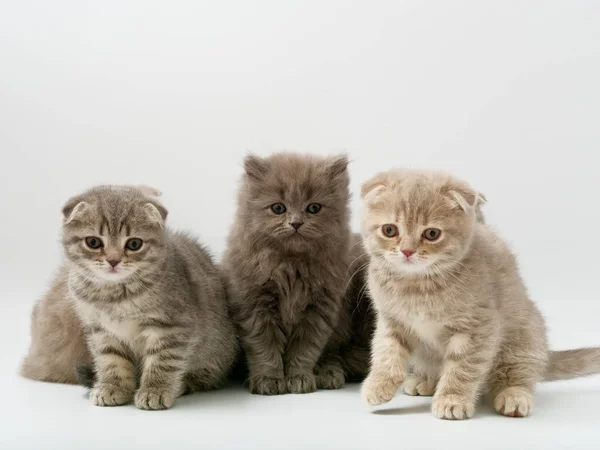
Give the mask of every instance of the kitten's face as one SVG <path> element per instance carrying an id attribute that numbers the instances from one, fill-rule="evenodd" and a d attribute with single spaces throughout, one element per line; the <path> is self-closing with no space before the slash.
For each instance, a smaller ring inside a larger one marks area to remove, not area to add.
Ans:
<path id="1" fill-rule="evenodd" d="M 64 217 L 63 230 L 63 246 L 67 259 L 85 272 L 91 280 L 100 283 L 123 283 L 133 279 L 158 263 L 164 254 L 164 222 L 167 212 L 155 199 L 151 199 L 135 188 L 113 187 L 98 187 L 70 200 L 63 210 Z"/>
<path id="2" fill-rule="evenodd" d="M 246 172 L 240 202 L 243 214 L 244 225 L 248 232 L 256 235 L 267 236 L 292 246 L 300 246 L 339 232 L 347 227 L 348 213 L 348 187 L 347 158 L 341 157 L 328 159 L 294 154 L 275 154 L 268 158 L 248 157 L 245 162 Z"/>
<path id="3" fill-rule="evenodd" d="M 480 197 L 465 184 L 446 175 L 429 171 L 398 170 L 380 174 L 363 185 L 363 197 L 365 201 L 362 217 L 362 231 L 365 247 L 372 256 L 385 261 L 395 272 L 416 275 L 433 275 L 460 261 L 470 245 L 476 213 L 476 205 Z"/>

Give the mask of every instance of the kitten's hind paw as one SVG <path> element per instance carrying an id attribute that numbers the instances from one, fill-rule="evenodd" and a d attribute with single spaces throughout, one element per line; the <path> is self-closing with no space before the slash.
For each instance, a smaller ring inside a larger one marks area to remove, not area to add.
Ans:
<path id="1" fill-rule="evenodd" d="M 497 412 L 506 416 L 513 417 L 526 417 L 531 411 L 533 407 L 533 400 L 531 391 L 529 389 L 522 387 L 515 386 L 506 388 L 499 392 L 494 399 L 494 407 Z"/>
<path id="2" fill-rule="evenodd" d="M 139 409 L 150 410 L 161 410 L 170 408 L 173 404 L 175 400 L 175 395 L 169 390 L 162 388 L 140 388 L 135 395 L 135 404 Z"/>
<path id="3" fill-rule="evenodd" d="M 334 369 L 321 369 L 317 374 L 316 381 L 318 389 L 339 389 L 343 387 L 345 382 L 345 376 L 343 371 Z"/>
<path id="4" fill-rule="evenodd" d="M 288 392 L 293 393 L 299 394 L 310 393 L 315 392 L 317 387 L 316 380 L 314 375 L 309 373 L 304 374 L 299 374 L 288 376 L 286 379 Z"/>
<path id="5" fill-rule="evenodd" d="M 89 398 L 93 405 L 98 406 L 118 406 L 130 403 L 133 398 L 133 392 L 127 390 L 115 385 L 103 384 L 98 384 L 90 392 Z"/>
<path id="6" fill-rule="evenodd" d="M 474 415 L 475 407 L 474 402 L 461 396 L 455 395 L 445 395 L 434 398 L 432 406 L 432 411 L 435 416 L 441 419 L 454 420 L 462 420 L 470 418 Z"/>
<path id="7" fill-rule="evenodd" d="M 284 378 L 263 376 L 250 377 L 250 392 L 254 394 L 265 395 L 280 395 L 286 393 L 286 384 Z"/>
<path id="8" fill-rule="evenodd" d="M 402 389 L 405 394 L 412 396 L 432 396 L 435 392 L 435 388 L 434 384 L 429 382 L 425 377 L 411 376 L 405 380 L 402 386 Z"/>

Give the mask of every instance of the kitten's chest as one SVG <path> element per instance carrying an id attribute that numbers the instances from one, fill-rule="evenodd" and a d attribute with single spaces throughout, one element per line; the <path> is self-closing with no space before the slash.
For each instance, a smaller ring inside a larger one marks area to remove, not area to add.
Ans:
<path id="1" fill-rule="evenodd" d="M 384 311 L 386 315 L 404 326 L 409 332 L 412 337 L 434 349 L 443 350 L 445 343 L 448 338 L 446 324 L 443 319 L 445 315 L 442 303 L 436 296 L 421 294 L 409 294 L 404 291 L 388 286 L 381 286 L 372 290 L 374 298 L 378 304 L 379 308 Z"/>
<path id="2" fill-rule="evenodd" d="M 299 322 L 311 301 L 311 295 L 313 291 L 311 284 L 312 273 L 313 269 L 306 264 L 301 262 L 288 262 L 279 266 L 272 274 L 272 279 L 276 284 L 279 292 L 278 295 L 279 300 L 278 304 L 280 316 L 285 329 L 290 331 L 293 326 Z"/>
<path id="3" fill-rule="evenodd" d="M 84 302 L 78 302 L 77 309 L 84 322 L 88 326 L 98 326 L 106 332 L 129 346 L 134 352 L 142 344 L 141 331 L 142 331 L 141 324 L 142 314 L 133 301 L 127 301 L 117 305 L 97 305 Z"/>

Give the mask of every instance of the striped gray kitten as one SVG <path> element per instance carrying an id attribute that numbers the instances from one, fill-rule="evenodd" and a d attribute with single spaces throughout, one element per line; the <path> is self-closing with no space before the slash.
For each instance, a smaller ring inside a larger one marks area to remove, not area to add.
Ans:
<path id="1" fill-rule="evenodd" d="M 204 249 L 192 237 L 165 229 L 167 210 L 145 190 L 123 186 L 99 186 L 70 199 L 63 209 L 63 245 L 67 261 L 69 290 L 74 299 L 75 308 L 85 327 L 94 364 L 96 378 L 90 397 L 93 404 L 100 406 L 114 406 L 133 402 L 141 409 L 168 409 L 177 397 L 185 392 L 215 388 L 223 383 L 236 357 L 237 343 L 233 325 L 228 316 L 225 285 L 220 272 Z"/>

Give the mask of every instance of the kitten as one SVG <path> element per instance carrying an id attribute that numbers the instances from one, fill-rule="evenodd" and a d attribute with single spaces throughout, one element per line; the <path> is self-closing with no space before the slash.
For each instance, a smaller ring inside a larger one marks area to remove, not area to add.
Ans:
<path id="1" fill-rule="evenodd" d="M 81 376 L 77 372 L 77 367 L 88 367 L 91 363 L 91 357 L 84 334 L 83 326 L 75 311 L 72 297 L 69 292 L 67 284 L 68 274 L 66 267 L 62 266 L 55 277 L 48 292 L 34 307 L 31 316 L 31 341 L 29 350 L 22 364 L 20 372 L 22 376 L 35 380 L 41 381 L 74 384 L 81 383 Z M 132 186 L 146 195 L 155 196 L 160 196 L 161 192 L 153 187 L 142 185 Z"/>
<path id="2" fill-rule="evenodd" d="M 513 256 L 505 243 L 486 225 L 476 220 L 483 197 L 466 183 L 449 175 L 434 171 L 392 170 L 376 176 L 363 185 L 362 235 L 370 257 L 368 284 L 377 313 L 376 332 L 373 340 L 372 369 L 362 388 L 362 396 L 370 405 L 388 402 L 402 383 L 404 392 L 410 395 L 433 395 L 432 411 L 436 417 L 447 419 L 464 419 L 473 416 L 478 395 L 484 390 L 491 392 L 496 412 L 516 418 L 531 413 L 534 385 L 539 381 L 571 378 L 600 372 L 600 348 L 549 352 L 544 321 L 538 309 L 528 296 Z M 407 377 L 410 363 L 411 374 Z"/>
<path id="3" fill-rule="evenodd" d="M 21 375 L 28 378 L 41 381 L 74 384 L 80 382 L 75 367 L 79 364 L 89 365 L 91 361 L 91 356 L 85 339 L 83 326 L 72 304 L 73 299 L 68 290 L 67 282 L 68 276 L 68 270 L 63 266 L 59 271 L 46 295 L 34 306 L 31 318 L 31 343 L 28 353 L 21 366 Z"/>
<path id="4" fill-rule="evenodd" d="M 215 388 L 223 383 L 236 357 L 237 343 L 234 327 L 228 315 L 225 285 L 222 275 L 202 246 L 185 234 L 172 232 L 165 227 L 167 211 L 148 190 L 124 186 L 99 186 L 70 199 L 63 208 L 63 237 L 68 287 L 75 309 L 85 326 L 92 355 L 96 381 L 90 395 L 92 403 L 99 406 L 121 405 L 133 401 L 141 409 L 168 409 L 177 397 L 185 392 Z"/>
<path id="5" fill-rule="evenodd" d="M 360 282 L 360 275 L 350 280 L 353 259 L 352 248 L 354 244 L 349 229 L 349 190 L 348 159 L 344 156 L 328 158 L 290 153 L 279 153 L 266 158 L 248 156 L 245 161 L 245 171 L 239 195 L 236 219 L 230 234 L 224 261 L 231 283 L 231 310 L 238 327 L 249 371 L 250 392 L 258 394 L 308 393 L 320 388 L 339 388 L 344 384 L 345 376 L 354 376 L 353 369 L 360 373 L 368 364 L 366 357 L 362 364 L 352 359 L 360 356 L 361 343 L 352 341 L 353 329 L 360 314 L 352 314 L 359 304 L 354 283 Z M 366 314 L 364 305 L 359 313 Z M 346 286 L 350 286 L 345 297 Z"/>

